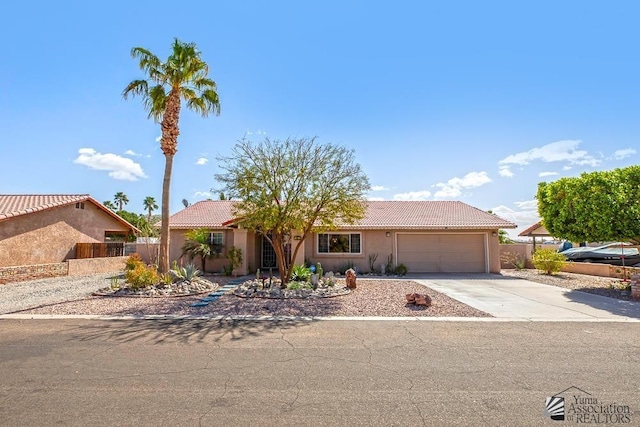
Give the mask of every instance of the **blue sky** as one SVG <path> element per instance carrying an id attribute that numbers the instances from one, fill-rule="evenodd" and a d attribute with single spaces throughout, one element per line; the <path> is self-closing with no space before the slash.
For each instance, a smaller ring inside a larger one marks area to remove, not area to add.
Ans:
<path id="1" fill-rule="evenodd" d="M 222 113 L 205 119 L 183 109 L 178 152 L 174 160 L 171 212 L 181 210 L 183 198 L 192 203 L 210 197 L 218 167 L 216 157 L 227 154 L 238 139 L 313 137 L 352 148 L 372 183 L 371 200 L 459 200 L 496 213 L 525 227 L 537 220 L 535 197 L 537 183 L 588 172 L 638 164 L 640 117 L 640 56 L 638 52 L 640 3 L 632 1 L 440 2 L 404 1 L 301 1 L 133 2 L 62 1 L 58 2 L 23 1 L 4 4 L 0 35 L 5 42 L 0 69 L 0 124 L 4 161 L 0 173 L 0 193 L 88 193 L 103 202 L 122 190 L 129 198 L 128 210 L 143 213 L 142 200 L 148 195 L 160 200 L 164 158 L 158 146 L 159 126 L 147 117 L 139 99 L 124 101 L 120 94 L 128 82 L 143 76 L 129 53 L 133 46 L 143 46 L 165 59 L 174 37 L 197 44 L 218 85 Z"/>

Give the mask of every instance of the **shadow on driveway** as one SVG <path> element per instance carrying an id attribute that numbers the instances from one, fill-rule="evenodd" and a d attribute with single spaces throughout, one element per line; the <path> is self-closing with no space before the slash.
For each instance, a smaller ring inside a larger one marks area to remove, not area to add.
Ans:
<path id="1" fill-rule="evenodd" d="M 584 304 L 597 309 L 603 310 L 615 315 L 623 316 L 638 319 L 640 319 L 640 302 L 622 300 L 604 296 L 598 295 L 594 292 L 590 292 L 586 290 L 571 290 L 564 295 L 573 302 Z"/>

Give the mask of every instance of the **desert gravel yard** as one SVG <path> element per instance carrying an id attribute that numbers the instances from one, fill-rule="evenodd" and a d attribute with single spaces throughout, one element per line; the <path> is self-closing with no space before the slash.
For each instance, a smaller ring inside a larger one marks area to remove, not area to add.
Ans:
<path id="1" fill-rule="evenodd" d="M 535 269 L 525 269 L 521 270 L 502 270 L 502 275 L 505 276 L 523 279 L 535 282 L 599 295 L 624 300 L 629 300 L 630 296 L 622 292 L 622 283 L 620 279 L 605 277 L 592 276 L 580 274 L 562 272 L 552 275 L 547 275 Z"/>
<path id="2" fill-rule="evenodd" d="M 490 315 L 409 280 L 389 279 L 364 279 L 358 278 L 357 288 L 345 296 L 316 299 L 279 299 L 241 298 L 228 293 L 205 307 L 191 307 L 192 303 L 200 300 L 203 296 L 161 298 L 121 297 L 107 297 L 91 296 L 83 284 L 85 295 L 81 298 L 74 292 L 74 300 L 66 302 L 59 302 L 13 311 L 3 311 L 3 313 L 58 315 L 110 315 L 121 316 L 164 315 L 219 316 L 236 315 L 259 316 L 342 316 L 431 317 L 491 317 Z M 429 295 L 432 299 L 432 306 L 427 308 L 406 304 L 405 294 L 416 292 Z M 220 276 L 208 276 L 207 279 L 222 286 L 234 279 Z M 93 291 L 105 286 L 105 277 L 99 277 Z M 336 286 L 344 286 L 344 280 L 340 280 Z M 69 281 L 71 278 L 59 278 L 58 281 Z"/>
<path id="3" fill-rule="evenodd" d="M 177 316 L 349 316 L 358 317 L 373 316 L 396 317 L 491 317 L 490 315 L 408 279 L 386 278 L 358 278 L 356 289 L 346 296 L 317 299 L 281 299 L 241 298 L 228 293 L 205 307 L 190 307 L 205 295 L 181 297 L 161 297 L 155 298 L 94 296 L 90 293 L 109 286 L 111 274 L 80 277 L 63 277 L 0 285 L 0 314 L 86 315 L 128 316 L 160 315 Z M 530 269 L 524 270 L 503 270 L 501 275 L 621 299 L 630 299 L 620 291 L 620 279 L 607 278 L 568 273 L 549 276 Z M 433 305 L 427 308 L 406 304 L 405 295 L 409 293 L 420 293 L 430 295 Z M 235 279 L 223 276 L 204 276 L 208 280 L 222 286 Z M 337 286 L 344 286 L 344 280 L 340 279 Z"/>

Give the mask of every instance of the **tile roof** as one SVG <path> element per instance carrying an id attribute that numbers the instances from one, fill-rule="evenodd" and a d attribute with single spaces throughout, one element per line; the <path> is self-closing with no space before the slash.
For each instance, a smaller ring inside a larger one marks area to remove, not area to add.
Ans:
<path id="1" fill-rule="evenodd" d="M 357 224 L 339 227 L 345 229 L 417 229 L 430 230 L 455 229 L 485 229 L 516 228 L 515 224 L 459 201 L 369 201 L 367 205 L 367 210 L 364 218 Z M 170 227 L 179 229 L 205 227 L 210 228 L 220 228 L 233 219 L 232 212 L 233 201 L 210 201 L 199 202 L 171 216 L 170 221 Z"/>
<path id="2" fill-rule="evenodd" d="M 550 235 L 546 229 L 542 224 L 540 220 L 538 222 L 532 225 L 517 235 L 520 236 L 524 236 L 528 237 L 535 236 L 550 236 Z"/>
<path id="3" fill-rule="evenodd" d="M 50 195 L 39 195 L 34 194 L 30 195 L 0 195 L 0 220 L 6 219 L 17 216 L 40 211 L 56 207 L 84 201 L 91 197 L 87 194 L 73 195 L 54 194 Z"/>
<path id="4" fill-rule="evenodd" d="M 359 224 L 344 227 L 347 228 L 381 229 L 390 228 L 413 229 L 481 229 L 516 228 L 516 225 L 497 216 L 486 212 L 459 201 L 373 201 L 369 203 L 365 217 Z"/>
<path id="5" fill-rule="evenodd" d="M 233 202 L 227 200 L 223 201 L 219 200 L 208 200 L 198 202 L 172 215 L 169 220 L 171 228 L 180 229 L 205 228 L 222 228 L 224 223 L 233 219 L 232 210 Z"/>
<path id="6" fill-rule="evenodd" d="M 14 195 L 4 195 L 0 194 L 0 221 L 7 220 L 19 216 L 81 202 L 89 202 L 94 204 L 99 208 L 108 214 L 126 225 L 134 231 L 139 231 L 135 227 L 100 203 L 87 194 L 36 194 Z"/>

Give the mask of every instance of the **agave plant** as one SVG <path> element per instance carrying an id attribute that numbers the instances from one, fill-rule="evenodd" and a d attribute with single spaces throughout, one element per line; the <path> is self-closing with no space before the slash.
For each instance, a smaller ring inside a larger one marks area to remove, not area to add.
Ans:
<path id="1" fill-rule="evenodd" d="M 305 282 L 309 280 L 311 276 L 311 270 L 307 267 L 303 265 L 294 265 L 292 269 L 291 280 L 292 281 L 296 281 Z"/>
<path id="2" fill-rule="evenodd" d="M 200 275 L 200 271 L 192 264 L 187 264 L 183 267 L 177 267 L 171 270 L 171 273 L 180 281 L 191 282 L 195 279 Z"/>

